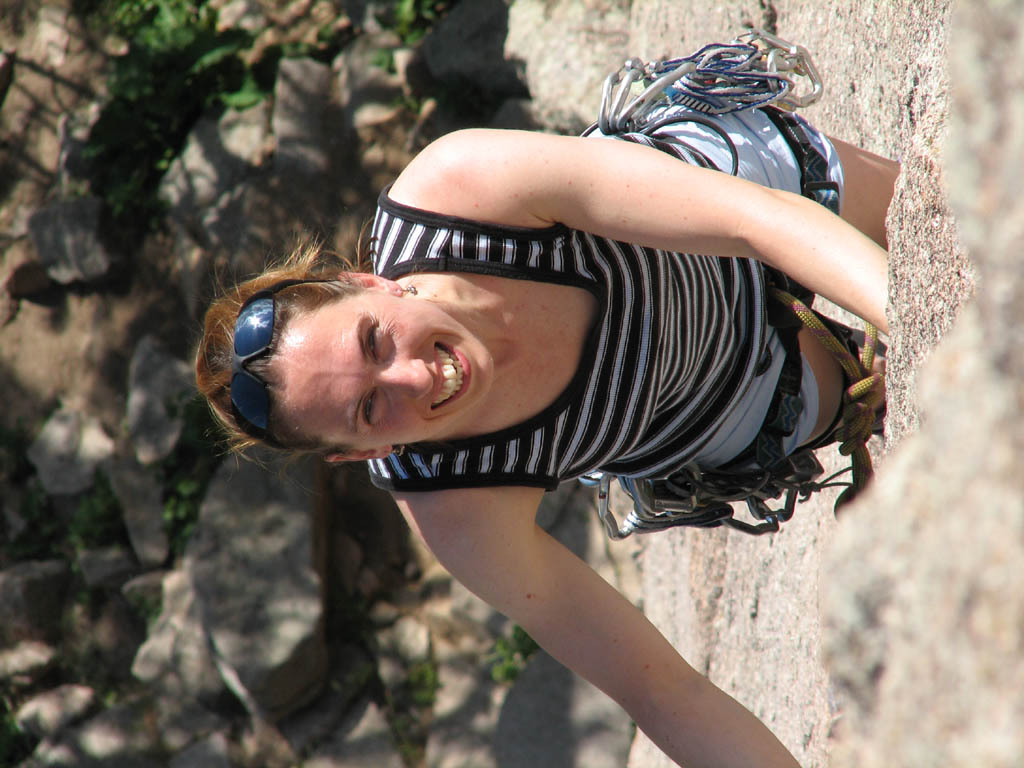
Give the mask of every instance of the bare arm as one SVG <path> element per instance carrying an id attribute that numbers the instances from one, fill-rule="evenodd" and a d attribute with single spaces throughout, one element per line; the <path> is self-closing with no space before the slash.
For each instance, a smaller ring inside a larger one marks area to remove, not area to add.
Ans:
<path id="1" fill-rule="evenodd" d="M 795 760 L 759 720 L 689 666 L 644 615 L 574 555 L 537 526 L 534 519 L 541 492 L 527 487 L 449 491 L 399 497 L 399 506 L 445 567 L 472 591 L 524 627 L 551 655 L 602 689 L 628 711 L 636 722 L 668 756 L 687 768 L 745 766 L 794 768 Z"/>
<path id="2" fill-rule="evenodd" d="M 396 201 L 448 214 L 505 225 L 540 227 L 556 222 L 593 234 L 671 251 L 757 259 L 779 269 L 811 289 L 886 331 L 887 253 L 865 235 L 813 201 L 791 193 L 771 189 L 721 173 L 691 166 L 659 151 L 627 142 L 555 136 L 519 131 L 470 130 L 444 136 L 415 158 L 390 191 Z"/>

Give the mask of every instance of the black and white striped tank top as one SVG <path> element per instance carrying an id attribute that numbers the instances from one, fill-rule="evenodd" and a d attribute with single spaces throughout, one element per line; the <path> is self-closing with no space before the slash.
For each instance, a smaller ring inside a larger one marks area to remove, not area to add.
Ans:
<path id="1" fill-rule="evenodd" d="M 600 309 L 577 371 L 568 388 L 545 410 L 516 427 L 368 462 L 373 484 L 389 490 L 421 491 L 483 486 L 522 485 L 553 489 L 560 482 L 598 469 L 625 476 L 661 477 L 696 456 L 755 376 L 765 337 L 764 282 L 761 266 L 755 261 L 673 253 L 614 241 L 558 225 L 543 229 L 499 227 L 415 209 L 392 201 L 383 191 L 373 226 L 375 272 L 392 279 L 414 272 L 466 272 L 584 287 L 595 295 Z M 657 147 L 692 162 L 686 150 L 668 144 Z"/>

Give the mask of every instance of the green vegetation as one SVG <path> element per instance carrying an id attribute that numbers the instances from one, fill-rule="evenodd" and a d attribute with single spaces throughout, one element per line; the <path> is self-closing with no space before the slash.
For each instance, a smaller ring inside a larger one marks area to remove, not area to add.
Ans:
<path id="1" fill-rule="evenodd" d="M 432 660 L 411 665 L 408 671 L 408 684 L 410 699 L 417 706 L 423 708 L 431 707 L 435 700 L 437 691 L 440 686 L 437 665 Z"/>
<path id="2" fill-rule="evenodd" d="M 272 92 L 278 62 L 282 56 L 308 55 L 330 59 L 340 48 L 343 41 L 330 25 L 319 31 L 317 44 L 269 45 L 255 52 L 256 35 L 241 29 L 217 29 L 217 12 L 204 0 L 75 0 L 74 9 L 98 34 L 116 34 L 128 44 L 125 52 L 113 60 L 107 84 L 109 98 L 90 134 L 85 148 L 92 192 L 105 200 L 120 230 L 140 234 L 157 226 L 163 209 L 155 194 L 161 178 L 181 149 L 198 117 L 217 107 L 250 108 Z"/>
<path id="3" fill-rule="evenodd" d="M 268 83 L 259 81 L 254 70 L 246 67 L 239 54 L 253 43 L 250 34 L 240 30 L 216 31 L 216 13 L 201 2 L 194 4 L 185 0 L 82 0 L 76 8 L 92 25 L 112 32 L 128 41 L 127 52 L 114 59 L 107 84 L 109 99 L 91 132 L 84 152 L 89 162 L 92 192 L 105 200 L 118 224 L 133 230 L 148 230 L 158 222 L 161 208 L 154 194 L 162 176 L 181 149 L 192 126 L 205 111 L 220 103 L 240 107 L 254 104 L 264 97 Z"/>
<path id="4" fill-rule="evenodd" d="M 156 192 L 162 176 L 183 147 L 189 133 L 200 116 L 222 107 L 242 109 L 255 105 L 271 93 L 281 57 L 309 56 L 329 62 L 350 39 L 355 30 L 335 23 L 342 11 L 315 28 L 315 43 L 286 40 L 265 46 L 258 34 L 238 28 L 218 29 L 216 11 L 207 0 L 73 0 L 73 9 L 99 37 L 112 34 L 126 42 L 125 51 L 112 60 L 106 87 L 108 98 L 86 142 L 84 154 L 89 166 L 88 179 L 91 192 L 106 201 L 118 233 L 130 240 L 158 227 L 164 211 Z M 385 27 L 393 29 L 405 46 L 417 44 L 456 0 L 394 0 L 381 6 L 380 21 Z M 390 66 L 391 51 L 381 51 L 381 66 Z"/>
<path id="5" fill-rule="evenodd" d="M 515 681 L 530 657 L 539 649 L 539 645 L 520 626 L 515 625 L 509 637 L 499 637 L 489 658 L 491 665 L 491 676 L 494 681 L 503 684 L 509 684 Z"/>
<path id="6" fill-rule="evenodd" d="M 123 510 L 109 483 L 107 476 L 101 471 L 96 471 L 92 488 L 81 498 L 69 524 L 67 534 L 69 542 L 75 550 L 107 546 L 118 543 L 131 546 L 123 521 Z"/>
<path id="7" fill-rule="evenodd" d="M 404 45 L 412 45 L 420 41 L 444 13 L 452 6 L 453 2 L 446 0 L 398 0 L 394 5 L 394 28 Z"/>
<path id="8" fill-rule="evenodd" d="M 30 756 L 35 747 L 36 739 L 19 729 L 15 720 L 15 714 L 13 701 L 5 691 L 0 691 L 0 765 L 9 766 L 17 765 Z"/>
<path id="9" fill-rule="evenodd" d="M 199 509 L 207 487 L 223 457 L 212 438 L 217 430 L 208 408 L 200 397 L 196 396 L 183 405 L 183 429 L 175 449 L 170 456 L 161 463 L 164 493 L 164 524 L 169 540 L 172 558 L 183 554 L 189 538 L 199 518 Z"/>
<path id="10" fill-rule="evenodd" d="M 65 533 L 35 475 L 35 469 L 26 457 L 31 440 L 21 423 L 12 428 L 0 426 L 0 486 L 7 489 L 8 501 L 15 501 L 17 514 L 25 524 L 15 537 L 8 533 L 4 538 L 4 553 L 13 560 L 44 559 L 60 556 Z"/>
<path id="11" fill-rule="evenodd" d="M 440 683 L 437 663 L 433 659 L 408 665 L 404 682 L 396 688 L 385 692 L 389 723 L 403 761 L 410 766 L 421 766 L 426 747 L 427 727 Z"/>
<path id="12" fill-rule="evenodd" d="M 63 526 L 57 517 L 44 491 L 36 478 L 32 477 L 22 486 L 18 513 L 25 526 L 17 536 L 7 542 L 4 550 L 15 561 L 35 559 L 48 559 L 62 556 L 66 533 Z"/>
<path id="13" fill-rule="evenodd" d="M 24 524 L 16 536 L 4 537 L 4 554 L 13 561 L 54 558 L 72 559 L 76 550 L 120 544 L 130 546 L 121 506 L 105 473 L 97 470 L 93 486 L 81 496 L 69 518 L 58 515 L 36 476 L 35 469 L 25 457 L 30 442 L 24 430 L 0 428 L 0 483 L 12 492 L 17 502 L 17 513 Z M 156 468 L 163 491 L 165 529 L 168 535 L 172 559 L 182 554 L 198 519 L 199 507 L 209 482 L 223 457 L 212 437 L 215 428 L 207 406 L 196 396 L 182 405 L 183 429 L 174 452 Z"/>

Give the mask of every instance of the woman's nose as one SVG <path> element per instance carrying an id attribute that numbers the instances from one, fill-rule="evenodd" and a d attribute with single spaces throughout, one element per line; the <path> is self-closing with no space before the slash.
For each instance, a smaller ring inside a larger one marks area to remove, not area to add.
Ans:
<path id="1" fill-rule="evenodd" d="M 408 358 L 403 360 L 395 360 L 380 372 L 381 383 L 394 388 L 411 397 L 419 397 L 432 392 L 434 381 L 425 361 Z"/>

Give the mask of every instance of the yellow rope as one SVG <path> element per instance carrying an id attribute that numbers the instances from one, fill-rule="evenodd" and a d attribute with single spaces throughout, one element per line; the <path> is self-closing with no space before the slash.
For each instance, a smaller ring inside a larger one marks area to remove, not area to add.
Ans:
<path id="1" fill-rule="evenodd" d="M 836 503 L 836 509 L 850 501 L 865 487 L 874 472 L 867 444 L 872 435 L 876 416 L 886 400 L 883 374 L 872 371 L 878 336 L 877 328 L 866 323 L 865 341 L 859 361 L 829 330 L 809 307 L 795 297 L 776 287 L 772 287 L 773 295 L 788 307 L 838 361 L 851 383 L 844 392 L 841 424 L 836 433 L 840 454 L 851 457 L 852 469 L 852 484 L 840 496 Z"/>

